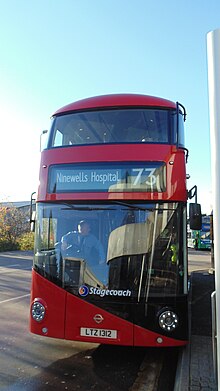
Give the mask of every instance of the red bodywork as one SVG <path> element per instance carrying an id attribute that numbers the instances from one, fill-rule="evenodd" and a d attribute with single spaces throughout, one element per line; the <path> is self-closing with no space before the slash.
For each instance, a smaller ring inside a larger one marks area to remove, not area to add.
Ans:
<path id="1" fill-rule="evenodd" d="M 54 115 L 58 115 L 66 113 L 80 110 L 84 110 L 100 108 L 131 107 L 145 107 L 164 108 L 175 109 L 177 105 L 173 102 L 165 99 L 152 96 L 136 94 L 115 94 L 113 95 L 105 95 L 84 99 L 70 104 L 63 107 L 55 112 Z"/>
<path id="2" fill-rule="evenodd" d="M 178 149 L 174 146 L 164 145 L 122 144 L 120 145 L 102 145 L 75 147 L 67 147 L 63 148 L 62 152 L 58 153 L 56 149 L 46 150 L 42 152 L 40 171 L 40 183 L 38 197 L 38 201 L 51 201 L 74 200 L 101 200 L 116 199 L 151 200 L 161 200 L 186 201 L 187 197 L 186 186 L 185 157 L 185 153 L 183 149 Z M 79 163 L 85 162 L 85 155 L 87 163 L 98 162 L 142 162 L 165 162 L 167 171 L 167 188 L 165 192 L 157 193 L 132 192 L 90 193 L 58 193 L 51 194 L 47 193 L 48 170 L 51 164 Z"/>
<path id="3" fill-rule="evenodd" d="M 107 343 L 116 345 L 139 346 L 184 346 L 188 341 L 177 340 L 151 331 L 138 326 L 132 323 L 114 315 L 63 290 L 41 276 L 33 270 L 32 275 L 32 292 L 31 303 L 37 298 L 46 306 L 46 315 L 43 321 L 38 323 L 30 317 L 30 331 L 33 333 L 50 337 L 86 342 Z M 117 339 L 107 340 L 104 338 L 98 338 L 88 337 L 80 336 L 80 327 L 93 328 L 99 328 L 112 330 L 117 330 Z M 98 314 L 101 315 L 103 319 L 102 323 L 98 325 L 93 318 Z"/>
<path id="4" fill-rule="evenodd" d="M 105 145 L 97 145 L 66 147 L 58 149 L 43 150 L 40 167 L 40 182 L 37 201 L 42 202 L 76 200 L 108 200 L 113 199 L 136 200 L 187 201 L 185 162 L 185 151 L 173 145 L 131 144 L 107 144 Z M 67 292 L 46 279 L 33 270 L 32 279 L 32 300 L 38 299 L 46 306 L 46 315 L 43 321 L 37 322 L 30 317 L 30 330 L 34 333 L 51 337 L 82 341 L 101 343 L 106 343 L 106 338 L 96 338 L 80 336 L 80 327 L 110 329 L 117 330 L 117 339 L 107 341 L 112 344 L 143 346 L 178 346 L 185 345 L 188 341 L 177 340 L 145 329 L 108 312 L 87 302 L 82 298 L 77 297 Z M 166 164 L 167 187 L 165 192 L 157 193 L 131 192 L 75 193 L 48 193 L 47 188 L 49 167 L 56 164 L 104 162 L 162 162 Z M 144 107 L 148 106 L 175 109 L 176 104 L 167 100 L 143 95 L 110 95 L 82 100 L 64 107 L 57 111 L 55 115 L 86 109 L 120 107 Z M 104 319 L 98 326 L 93 317 L 98 314 Z"/>

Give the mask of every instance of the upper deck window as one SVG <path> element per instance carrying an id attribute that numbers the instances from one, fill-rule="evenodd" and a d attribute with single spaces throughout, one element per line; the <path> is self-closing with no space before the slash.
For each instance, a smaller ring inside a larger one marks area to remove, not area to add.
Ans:
<path id="1" fill-rule="evenodd" d="M 77 112 L 69 114 L 60 115 L 54 118 L 49 145 L 49 147 L 58 147 L 62 146 L 95 144 L 114 143 L 171 143 L 172 138 L 172 129 L 174 129 L 174 110 L 158 109 L 115 109 L 81 112 Z"/>

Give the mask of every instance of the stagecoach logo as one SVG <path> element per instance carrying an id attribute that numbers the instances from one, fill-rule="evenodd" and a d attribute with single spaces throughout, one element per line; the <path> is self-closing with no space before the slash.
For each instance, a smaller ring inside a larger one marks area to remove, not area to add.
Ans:
<path id="1" fill-rule="evenodd" d="M 100 314 L 96 314 L 93 318 L 94 321 L 98 324 L 100 324 L 104 319 L 102 315 Z"/>
<path id="2" fill-rule="evenodd" d="M 81 286 L 80 286 L 79 290 L 79 294 L 84 297 L 88 295 L 89 291 L 88 287 L 84 285 L 83 285 Z"/>
<path id="3" fill-rule="evenodd" d="M 79 295 L 83 297 L 87 296 L 88 295 L 96 295 L 101 297 L 108 296 L 119 296 L 130 297 L 131 295 L 131 291 L 127 289 L 128 290 L 118 290 L 104 289 L 93 287 L 88 288 L 86 285 L 82 285 L 79 289 Z"/>

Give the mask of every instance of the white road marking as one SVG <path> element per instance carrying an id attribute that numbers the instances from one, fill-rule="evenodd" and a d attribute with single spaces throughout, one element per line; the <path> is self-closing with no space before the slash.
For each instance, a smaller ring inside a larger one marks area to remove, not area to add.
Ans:
<path id="1" fill-rule="evenodd" d="M 0 266 L 0 274 L 11 273 L 9 274 L 13 273 L 17 272 L 16 273 L 24 271 L 30 271 L 32 270 L 32 266 L 28 266 L 24 267 L 21 265 L 20 264 L 16 265 Z"/>
<path id="2" fill-rule="evenodd" d="M 0 304 L 1 304 L 12 301 L 17 300 L 30 296 L 30 293 L 25 295 L 15 297 L 13 298 L 8 299 L 1 301 L 0 300 Z"/>
<path id="3" fill-rule="evenodd" d="M 0 257 L 3 258 L 13 258 L 22 259 L 29 260 L 33 260 L 33 256 L 34 257 L 32 254 L 28 255 L 27 255 L 20 253 L 16 254 L 16 252 L 12 254 L 2 253 L 1 253 Z"/>
<path id="4" fill-rule="evenodd" d="M 13 267 L 22 266 L 19 264 L 14 264 L 10 265 L 4 265 L 0 267 L 7 267 L 5 268 Z"/>

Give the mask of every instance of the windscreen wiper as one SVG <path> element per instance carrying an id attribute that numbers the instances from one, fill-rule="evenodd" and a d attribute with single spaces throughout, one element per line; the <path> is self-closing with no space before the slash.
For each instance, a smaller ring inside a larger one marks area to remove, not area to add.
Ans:
<path id="1" fill-rule="evenodd" d="M 149 211 L 153 211 L 156 209 L 154 208 L 147 208 L 141 207 L 137 205 L 130 204 L 122 201 L 112 201 L 112 203 L 113 203 L 124 206 L 128 208 L 136 210 Z"/>
<path id="2" fill-rule="evenodd" d="M 152 212 L 157 211 L 161 212 L 168 211 L 176 211 L 177 207 L 164 207 L 164 206 L 162 203 L 163 207 L 161 209 L 160 206 L 156 207 L 143 207 L 136 205 L 135 205 L 121 201 L 110 201 L 113 203 L 121 205 L 135 210 L 149 211 Z"/>
<path id="3" fill-rule="evenodd" d="M 92 211 L 111 210 L 115 210 L 115 208 L 113 208 L 107 207 L 109 208 L 99 207 L 83 206 L 76 206 L 66 203 L 64 208 L 61 208 L 61 210 L 68 210 L 85 211 Z"/>

